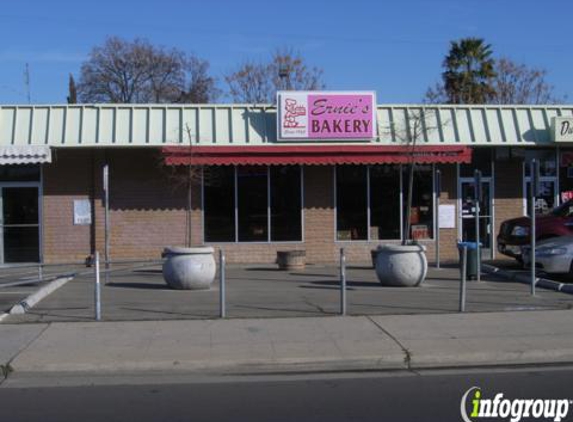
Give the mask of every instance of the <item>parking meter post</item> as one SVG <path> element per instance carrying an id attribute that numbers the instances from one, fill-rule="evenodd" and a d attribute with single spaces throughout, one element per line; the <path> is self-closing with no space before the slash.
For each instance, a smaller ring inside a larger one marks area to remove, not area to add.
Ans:
<path id="1" fill-rule="evenodd" d="M 220 312 L 219 314 L 220 318 L 226 318 L 226 279 L 225 281 L 226 275 L 226 259 L 224 253 L 220 248 L 219 253 L 220 280 L 219 293 Z"/>
<path id="2" fill-rule="evenodd" d="M 460 288 L 459 307 L 459 312 L 465 312 L 466 292 L 467 258 L 467 247 L 468 246 L 464 245 L 462 251 L 462 260 L 461 283 Z"/>
<path id="3" fill-rule="evenodd" d="M 95 310 L 95 320 L 100 322 L 101 318 L 101 295 L 100 272 L 100 265 L 99 252 L 96 251 L 95 254 Z"/>
<path id="4" fill-rule="evenodd" d="M 103 179 L 104 201 L 105 205 L 104 212 L 104 246 L 105 272 L 105 284 L 107 285 L 109 282 L 109 276 L 108 271 L 110 267 L 110 225 L 109 188 L 109 165 L 105 164 L 103 168 Z"/>
<path id="5" fill-rule="evenodd" d="M 340 314 L 344 316 L 347 312 L 346 303 L 346 259 L 345 255 L 344 248 L 340 248 L 340 290 L 341 288 L 340 295 Z"/>
<path id="6" fill-rule="evenodd" d="M 477 248 L 477 268 L 476 281 L 479 282 L 481 281 L 481 253 L 480 230 L 480 223 L 479 219 L 480 215 L 481 188 L 482 183 L 481 180 L 481 171 L 476 169 L 474 173 L 475 193 L 474 197 L 475 209 L 475 233 Z"/>
<path id="7" fill-rule="evenodd" d="M 531 222 L 530 227 L 530 245 L 531 249 L 530 254 L 531 273 L 530 288 L 530 292 L 532 296 L 535 296 L 536 262 L 536 218 L 535 201 L 538 194 L 539 184 L 538 163 L 534 158 L 530 164 L 530 202 L 531 206 L 530 213 Z"/>
<path id="8" fill-rule="evenodd" d="M 441 170 L 436 170 L 436 204 L 435 232 L 435 256 L 436 268 L 440 270 L 440 237 L 439 216 L 439 203 L 441 191 Z"/>

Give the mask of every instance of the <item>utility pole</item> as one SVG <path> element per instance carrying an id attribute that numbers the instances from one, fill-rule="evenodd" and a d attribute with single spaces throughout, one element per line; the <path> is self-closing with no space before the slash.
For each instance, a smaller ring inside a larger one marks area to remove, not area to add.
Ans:
<path id="1" fill-rule="evenodd" d="M 31 104 L 31 94 L 30 81 L 30 77 L 29 64 L 27 63 L 25 64 L 24 77 L 24 82 L 27 99 L 28 104 Z"/>

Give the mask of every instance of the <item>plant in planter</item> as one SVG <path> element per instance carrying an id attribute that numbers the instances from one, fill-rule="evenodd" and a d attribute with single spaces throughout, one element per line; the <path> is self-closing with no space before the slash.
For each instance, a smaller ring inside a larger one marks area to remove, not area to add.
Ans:
<path id="1" fill-rule="evenodd" d="M 161 256 L 165 258 L 162 270 L 164 279 L 170 288 L 189 290 L 201 290 L 210 288 L 215 277 L 216 271 L 216 264 L 214 256 L 214 248 L 193 244 L 192 227 L 192 197 L 193 187 L 208 178 L 209 170 L 192 164 L 192 139 L 190 127 L 186 126 L 186 130 L 189 141 L 189 162 L 184 170 L 174 167 L 169 168 L 168 177 L 174 189 L 184 188 L 186 192 L 186 215 L 185 246 L 170 246 L 165 248 Z"/>
<path id="2" fill-rule="evenodd" d="M 412 217 L 412 203 L 414 184 L 414 176 L 416 168 L 416 145 L 418 140 L 430 131 L 437 129 L 428 125 L 428 112 L 422 106 L 420 109 L 408 112 L 405 119 L 404 127 L 397 127 L 392 121 L 390 130 L 402 143 L 408 147 L 408 164 L 406 209 L 405 222 L 401 243 L 381 245 L 371 252 L 377 276 L 382 285 L 392 286 L 411 287 L 420 285 L 426 277 L 428 265 L 424 246 L 412 239 L 411 221 Z"/>

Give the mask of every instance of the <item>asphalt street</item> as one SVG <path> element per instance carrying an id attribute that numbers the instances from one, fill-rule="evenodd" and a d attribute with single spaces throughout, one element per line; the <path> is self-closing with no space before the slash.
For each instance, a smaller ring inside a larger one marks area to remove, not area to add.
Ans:
<path id="1" fill-rule="evenodd" d="M 73 380 L 67 387 L 65 379 L 59 379 L 59 387 L 50 387 L 42 380 L 9 378 L 0 387 L 0 405 L 3 420 L 14 422 L 37 422 L 145 421 L 330 421 L 461 421 L 460 406 L 464 393 L 473 387 L 479 387 L 483 398 L 492 398 L 500 392 L 508 399 L 566 399 L 571 408 L 563 421 L 573 418 L 573 406 L 569 402 L 573 397 L 570 387 L 573 381 L 573 367 L 536 367 L 538 368 L 444 371 L 345 374 L 252 376 L 204 379 L 193 376 L 175 378 L 159 375 L 141 379 L 127 377 L 99 378 L 97 376 Z"/>

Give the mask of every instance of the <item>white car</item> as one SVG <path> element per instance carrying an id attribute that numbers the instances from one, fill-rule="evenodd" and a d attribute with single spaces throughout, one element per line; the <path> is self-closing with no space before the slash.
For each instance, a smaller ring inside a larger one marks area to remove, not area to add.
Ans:
<path id="1" fill-rule="evenodd" d="M 561 236 L 537 242 L 536 247 L 536 267 L 545 272 L 551 274 L 567 274 L 573 276 L 573 236 Z M 530 267 L 531 259 L 531 246 L 523 246 L 522 251 L 524 266 Z"/>

